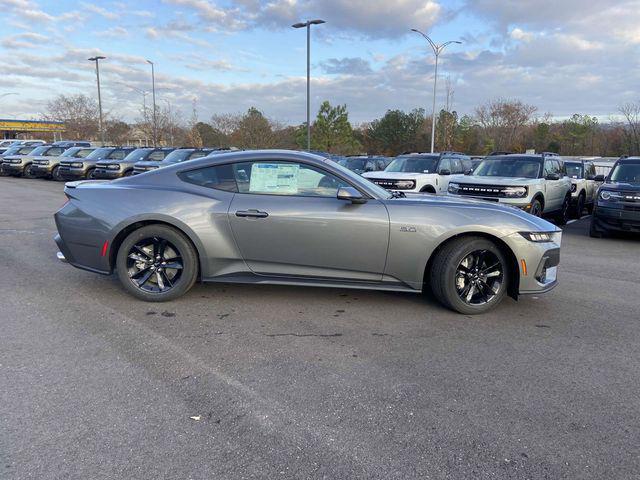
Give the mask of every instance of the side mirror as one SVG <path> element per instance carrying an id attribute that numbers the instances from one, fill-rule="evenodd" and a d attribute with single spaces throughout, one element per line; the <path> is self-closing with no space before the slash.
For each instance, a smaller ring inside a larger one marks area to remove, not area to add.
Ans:
<path id="1" fill-rule="evenodd" d="M 600 175 L 596 175 L 593 179 L 594 180 L 597 182 L 604 182 L 605 180 L 605 176 L 601 174 Z"/>
<path id="2" fill-rule="evenodd" d="M 438 172 L 439 174 L 444 176 L 451 175 L 451 171 L 448 169 L 443 169 Z"/>
<path id="3" fill-rule="evenodd" d="M 585 179 L 588 180 L 594 180 L 595 178 L 595 176 L 593 175 L 589 175 L 585 176 Z"/>
<path id="4" fill-rule="evenodd" d="M 556 173 L 553 173 L 546 175 L 545 179 L 548 180 L 558 180 L 560 179 L 560 175 Z"/>
<path id="5" fill-rule="evenodd" d="M 354 204 L 362 204 L 367 202 L 367 201 L 358 190 L 352 187 L 340 187 L 337 192 L 337 199 L 340 200 L 349 201 Z"/>
<path id="6" fill-rule="evenodd" d="M 469 169 L 465 171 L 464 174 L 465 175 L 472 175 L 473 171 L 473 169 Z"/>

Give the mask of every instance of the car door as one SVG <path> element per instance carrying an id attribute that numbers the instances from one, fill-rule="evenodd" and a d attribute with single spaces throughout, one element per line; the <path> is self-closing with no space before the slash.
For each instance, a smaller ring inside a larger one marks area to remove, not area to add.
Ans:
<path id="1" fill-rule="evenodd" d="M 231 203 L 228 214 L 235 240 L 248 267 L 256 274 L 337 279 L 353 281 L 381 281 L 385 265 L 389 235 L 389 217 L 385 206 L 376 199 L 370 199 L 361 205 L 336 199 L 338 187 L 352 186 L 346 181 L 321 168 L 301 162 L 283 161 L 275 159 L 232 164 L 238 189 Z"/>
<path id="2" fill-rule="evenodd" d="M 591 162 L 584 162 L 584 175 L 586 183 L 586 202 L 591 203 L 594 201 L 597 188 L 594 178 L 596 174 L 595 171 L 595 165 Z"/>
<path id="3" fill-rule="evenodd" d="M 550 175 L 556 175 L 560 178 L 556 180 L 548 179 L 545 180 L 546 190 L 545 206 L 544 211 L 554 211 L 560 209 L 564 198 L 561 198 L 564 182 L 558 161 L 550 158 L 544 160 L 544 175 L 546 179 Z"/>
<path id="4" fill-rule="evenodd" d="M 436 178 L 436 193 L 442 193 L 447 191 L 450 177 L 454 170 L 454 164 L 452 158 L 442 158 L 439 163 L 438 168 L 438 175 Z M 443 175 L 439 173 L 445 170 L 450 171 L 450 175 Z"/>

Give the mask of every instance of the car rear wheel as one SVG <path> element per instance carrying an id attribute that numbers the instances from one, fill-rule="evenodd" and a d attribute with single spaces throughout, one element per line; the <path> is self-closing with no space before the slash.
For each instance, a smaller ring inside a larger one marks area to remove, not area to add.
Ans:
<path id="1" fill-rule="evenodd" d="M 430 284 L 435 297 L 446 306 L 463 314 L 479 314 L 490 310 L 499 304 L 506 293 L 509 280 L 509 273 L 507 260 L 496 244 L 484 238 L 478 237 L 465 237 L 450 242 L 439 252 L 433 262 L 430 274 Z"/>
<path id="2" fill-rule="evenodd" d="M 157 302 L 173 300 L 185 294 L 193 285 L 197 279 L 198 267 L 196 251 L 190 241 L 180 232 L 170 227 L 162 225 L 150 225 L 139 229 L 128 235 L 122 243 L 117 253 L 116 264 L 117 273 L 120 281 L 125 289 L 134 296 L 145 301 Z"/>
<path id="3" fill-rule="evenodd" d="M 558 225 L 564 225 L 568 222 L 569 218 L 570 207 L 571 201 L 571 197 L 569 193 L 565 198 L 562 205 L 561 209 L 556 216 L 555 220 Z"/>
<path id="4" fill-rule="evenodd" d="M 578 198 L 573 215 L 576 219 L 580 219 L 584 210 L 585 206 L 585 197 L 584 193 L 580 193 L 578 197 Z"/>

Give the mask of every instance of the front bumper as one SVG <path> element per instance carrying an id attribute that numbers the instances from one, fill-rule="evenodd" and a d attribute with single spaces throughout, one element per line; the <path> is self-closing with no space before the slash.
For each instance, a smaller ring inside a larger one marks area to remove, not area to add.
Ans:
<path id="1" fill-rule="evenodd" d="M 638 210 L 634 210 L 622 208 L 609 208 L 598 205 L 594 211 L 592 220 L 595 224 L 596 228 L 603 230 L 609 230 L 633 232 L 640 232 L 640 205 Z"/>
<path id="2" fill-rule="evenodd" d="M 84 178 L 87 173 L 87 169 L 83 168 L 77 168 L 65 166 L 60 166 L 58 171 L 60 176 L 66 179 L 77 179 Z"/>
<path id="3" fill-rule="evenodd" d="M 515 233 L 503 238 L 514 253 L 518 264 L 519 280 L 518 295 L 546 293 L 556 287 L 558 282 L 558 269 L 560 261 L 561 231 L 554 234 L 554 241 L 541 243 L 531 242 L 518 233 Z"/>
<path id="4" fill-rule="evenodd" d="M 18 175 L 23 173 L 25 166 L 25 164 L 13 164 L 3 163 L 1 166 L 3 174 L 4 173 L 10 175 Z"/>
<path id="5" fill-rule="evenodd" d="M 119 178 L 123 176 L 123 172 L 120 170 L 113 170 L 97 167 L 94 171 L 94 177 L 97 179 L 115 179 Z"/>
<path id="6" fill-rule="evenodd" d="M 46 177 L 51 176 L 52 172 L 54 166 L 50 165 L 43 165 L 33 164 L 32 162 L 31 169 L 31 174 L 37 177 Z"/>

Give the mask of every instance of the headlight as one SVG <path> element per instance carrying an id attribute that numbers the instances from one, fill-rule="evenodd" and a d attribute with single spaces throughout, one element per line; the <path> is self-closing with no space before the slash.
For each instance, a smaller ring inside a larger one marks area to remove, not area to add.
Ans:
<path id="1" fill-rule="evenodd" d="M 619 193 L 607 190 L 602 190 L 600 193 L 600 198 L 605 201 L 616 201 L 622 198 L 623 197 Z"/>
<path id="2" fill-rule="evenodd" d="M 107 166 L 107 169 L 114 170 L 119 170 L 120 168 L 120 164 L 111 164 Z"/>
<path id="3" fill-rule="evenodd" d="M 39 165 L 49 165 L 49 160 L 40 160 L 36 162 L 33 163 L 37 163 Z"/>
<path id="4" fill-rule="evenodd" d="M 81 162 L 72 162 L 70 165 L 71 167 L 76 168 L 82 168 L 84 164 Z"/>
<path id="5" fill-rule="evenodd" d="M 459 189 L 460 189 L 460 185 L 454 182 L 450 182 L 452 183 L 449 183 L 448 192 L 451 193 L 458 193 Z"/>
<path id="6" fill-rule="evenodd" d="M 411 189 L 415 188 L 415 181 L 411 180 L 399 180 L 395 182 L 395 188 L 402 189 Z"/>
<path id="7" fill-rule="evenodd" d="M 538 243 L 553 242 L 553 236 L 555 232 L 519 232 L 524 238 L 532 242 Z"/>
<path id="8" fill-rule="evenodd" d="M 521 198 L 526 196 L 527 194 L 527 188 L 525 187 L 506 187 L 503 191 L 504 195 L 507 197 L 512 197 Z"/>

